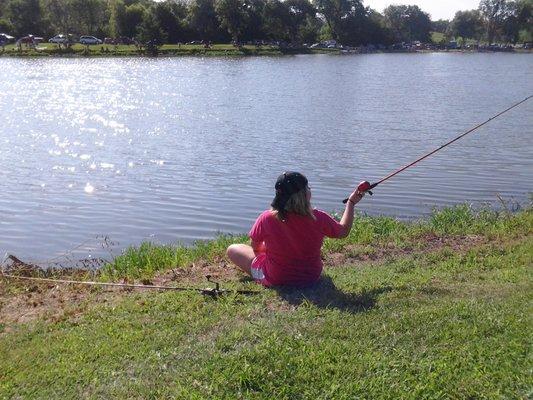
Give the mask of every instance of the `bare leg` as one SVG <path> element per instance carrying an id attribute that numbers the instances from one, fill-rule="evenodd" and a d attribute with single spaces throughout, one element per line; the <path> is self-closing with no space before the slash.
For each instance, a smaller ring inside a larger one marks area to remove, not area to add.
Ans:
<path id="1" fill-rule="evenodd" d="M 251 276 L 251 264 L 254 258 L 255 258 L 255 254 L 251 246 L 243 244 L 233 244 L 228 247 L 226 254 L 231 261 L 235 264 L 242 270 Z"/>

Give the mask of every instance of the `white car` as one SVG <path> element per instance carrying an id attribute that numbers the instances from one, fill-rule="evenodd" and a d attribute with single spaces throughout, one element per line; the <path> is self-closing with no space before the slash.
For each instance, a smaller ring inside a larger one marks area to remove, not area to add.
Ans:
<path id="1" fill-rule="evenodd" d="M 63 44 L 68 42 L 68 38 L 65 36 L 67 35 L 59 34 L 49 39 L 49 41 L 50 43 Z"/>
<path id="2" fill-rule="evenodd" d="M 79 42 L 82 44 L 87 45 L 96 44 L 100 44 L 104 43 L 99 39 L 93 36 L 81 36 Z"/>

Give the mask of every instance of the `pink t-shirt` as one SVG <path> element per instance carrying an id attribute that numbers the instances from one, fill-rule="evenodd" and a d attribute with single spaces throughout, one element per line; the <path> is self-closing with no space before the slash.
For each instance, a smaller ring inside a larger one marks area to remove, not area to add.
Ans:
<path id="1" fill-rule="evenodd" d="M 274 216 L 271 211 L 267 210 L 260 215 L 249 232 L 250 238 L 256 243 L 265 242 L 266 248 L 266 261 L 263 267 L 263 272 L 267 281 L 272 285 L 280 285 L 303 286 L 311 284 L 318 280 L 322 271 L 321 248 L 325 237 L 338 238 L 344 229 L 341 225 L 325 212 L 318 210 L 313 210 L 316 221 L 309 217 L 293 214 L 289 214 L 285 222 L 281 221 Z"/>

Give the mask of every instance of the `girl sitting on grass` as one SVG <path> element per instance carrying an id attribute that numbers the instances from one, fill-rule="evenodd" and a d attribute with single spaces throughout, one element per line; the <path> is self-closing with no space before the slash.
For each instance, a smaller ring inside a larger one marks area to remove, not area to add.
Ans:
<path id="1" fill-rule="evenodd" d="M 319 280 L 323 266 L 321 258 L 321 249 L 324 237 L 337 238 L 347 237 L 351 230 L 354 218 L 354 206 L 360 201 L 364 194 L 356 190 L 350 195 L 341 221 L 337 222 L 325 212 L 312 208 L 310 203 L 311 193 L 306 177 L 297 172 L 286 172 L 279 176 L 275 185 L 276 193 L 270 209 L 262 213 L 257 219 L 249 233 L 253 245 L 235 244 L 229 246 L 226 253 L 229 259 L 256 281 L 266 286 L 289 286 L 302 287 L 311 285 Z"/>

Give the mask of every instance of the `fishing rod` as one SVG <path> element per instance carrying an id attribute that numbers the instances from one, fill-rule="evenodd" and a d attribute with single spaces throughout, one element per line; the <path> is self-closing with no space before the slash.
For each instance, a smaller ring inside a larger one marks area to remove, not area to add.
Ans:
<path id="1" fill-rule="evenodd" d="M 366 181 L 361 182 L 358 186 L 357 190 L 362 193 L 368 192 L 371 196 L 373 194 L 371 190 L 377 186 L 408 168 L 414 165 L 444 148 L 467 135 L 483 126 L 507 112 L 529 100 L 533 95 L 530 95 L 524 99 L 492 117 L 476 126 L 464 133 L 423 156 L 412 162 L 391 173 L 374 184 L 370 184 L 370 182 Z M 343 203 L 347 203 L 349 198 L 343 199 Z"/>
<path id="2" fill-rule="evenodd" d="M 147 285 L 103 282 L 56 279 L 31 277 L 6 274 L 2 272 L 0 276 L 5 278 L 12 279 L 32 281 L 44 283 L 65 284 L 74 284 L 90 286 L 105 286 L 126 288 L 135 289 L 149 289 L 162 290 L 185 291 L 192 291 L 215 298 L 217 298 L 224 294 L 232 293 L 250 295 L 259 293 L 258 291 L 221 289 L 219 283 L 212 281 L 210 275 L 205 276 L 209 282 L 215 284 L 215 287 L 202 289 L 202 288 L 168 286 L 154 285 Z"/>

